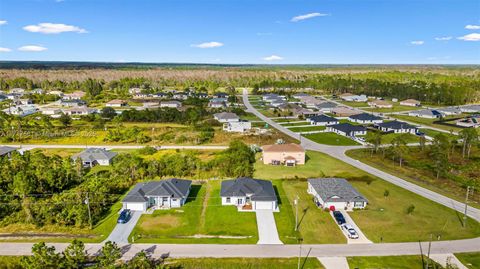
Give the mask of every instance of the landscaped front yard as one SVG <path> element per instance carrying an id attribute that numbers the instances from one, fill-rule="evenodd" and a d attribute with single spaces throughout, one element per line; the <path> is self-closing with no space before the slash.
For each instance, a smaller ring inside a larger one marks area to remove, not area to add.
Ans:
<path id="1" fill-rule="evenodd" d="M 288 129 L 294 132 L 305 132 L 318 131 L 322 131 L 326 129 L 326 127 L 324 126 L 310 126 L 306 127 L 293 127 Z"/>
<path id="2" fill-rule="evenodd" d="M 344 136 L 339 135 L 335 133 L 328 132 L 322 133 L 308 134 L 303 136 L 309 139 L 320 144 L 331 145 L 342 146 L 359 145 L 359 144 L 351 139 Z"/>

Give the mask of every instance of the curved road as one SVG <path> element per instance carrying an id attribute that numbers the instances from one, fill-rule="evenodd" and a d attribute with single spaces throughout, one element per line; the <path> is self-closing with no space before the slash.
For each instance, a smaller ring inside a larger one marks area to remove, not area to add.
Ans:
<path id="1" fill-rule="evenodd" d="M 322 152 L 371 174 L 391 183 L 415 193 L 426 198 L 453 209 L 462 213 L 464 212 L 465 204 L 432 191 L 377 169 L 345 155 L 345 151 L 356 148 L 359 148 L 363 146 L 330 146 L 317 143 L 289 130 L 283 126 L 275 122 L 259 112 L 251 105 L 248 99 L 248 92 L 244 88 L 243 95 L 243 100 L 248 112 L 250 112 L 266 122 L 273 127 L 286 134 L 300 141 L 302 146 L 306 149 Z M 467 215 L 475 220 L 480 222 L 480 210 L 472 207 L 468 207 Z"/>

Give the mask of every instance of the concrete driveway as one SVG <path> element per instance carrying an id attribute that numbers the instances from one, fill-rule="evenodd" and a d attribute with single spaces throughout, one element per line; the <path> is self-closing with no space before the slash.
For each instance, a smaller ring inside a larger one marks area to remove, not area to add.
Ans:
<path id="1" fill-rule="evenodd" d="M 279 238 L 277 229 L 275 221 L 272 210 L 256 210 L 256 216 L 258 232 L 259 236 L 259 240 L 256 244 L 283 244 Z"/>
<path id="2" fill-rule="evenodd" d="M 372 244 L 372 240 L 371 242 L 363 233 L 353 220 L 345 210 L 339 210 L 341 212 L 345 219 L 346 223 L 352 226 L 355 230 L 359 236 L 359 238 L 357 239 L 350 239 L 348 236 L 347 232 L 342 229 L 341 226 L 338 226 L 347 239 L 347 244 Z M 333 213 L 334 212 L 329 212 L 333 219 L 334 218 Z"/>
<path id="3" fill-rule="evenodd" d="M 131 211 L 132 213 L 131 219 L 126 223 L 124 224 L 117 224 L 111 233 L 108 237 L 104 242 L 110 241 L 114 242 L 118 244 L 127 244 L 129 235 L 130 235 L 138 221 L 143 212 L 139 211 Z"/>

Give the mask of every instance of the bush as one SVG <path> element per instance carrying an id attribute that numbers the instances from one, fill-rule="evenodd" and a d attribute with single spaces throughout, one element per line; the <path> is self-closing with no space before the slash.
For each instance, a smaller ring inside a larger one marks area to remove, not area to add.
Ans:
<path id="1" fill-rule="evenodd" d="M 406 211 L 407 211 L 407 214 L 410 215 L 414 212 L 415 208 L 415 207 L 413 204 L 409 206 Z"/>
<path id="2" fill-rule="evenodd" d="M 138 150 L 138 153 L 142 155 L 152 155 L 158 151 L 153 147 L 149 146 L 145 146 L 147 147 L 144 147 Z"/>

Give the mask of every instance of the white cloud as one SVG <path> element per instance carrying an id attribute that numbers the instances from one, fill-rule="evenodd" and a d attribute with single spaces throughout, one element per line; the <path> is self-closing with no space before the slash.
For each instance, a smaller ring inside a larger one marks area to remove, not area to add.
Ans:
<path id="1" fill-rule="evenodd" d="M 3 47 L 0 47 L 0 52 L 10 52 L 11 50 L 11 49 Z"/>
<path id="2" fill-rule="evenodd" d="M 208 42 L 197 44 L 192 44 L 191 47 L 202 48 L 202 49 L 207 48 L 211 48 L 222 47 L 224 44 L 220 42 L 212 41 L 213 42 Z"/>
<path id="3" fill-rule="evenodd" d="M 291 22 L 297 22 L 308 19 L 315 18 L 315 17 L 328 16 L 328 14 L 326 14 L 315 12 L 316 13 L 312 13 L 296 16 L 291 19 Z"/>
<path id="4" fill-rule="evenodd" d="M 269 56 L 262 58 L 263 60 L 268 61 L 276 61 L 283 60 L 283 57 L 281 57 L 276 55 L 273 55 Z"/>
<path id="5" fill-rule="evenodd" d="M 466 24 L 465 29 L 472 30 L 480 30 L 480 25 L 467 25 Z"/>
<path id="6" fill-rule="evenodd" d="M 6 20 L 0 20 L 0 25 L 4 25 L 8 23 L 7 22 Z"/>
<path id="7" fill-rule="evenodd" d="M 42 46 L 32 45 L 27 45 L 18 48 L 19 51 L 32 52 L 39 52 L 47 50 L 48 49 Z"/>
<path id="8" fill-rule="evenodd" d="M 77 26 L 63 24 L 49 23 L 40 23 L 36 25 L 28 25 L 24 27 L 23 28 L 23 29 L 30 32 L 48 34 L 57 34 L 65 32 L 87 33 L 88 33 L 86 30 L 81 28 Z"/>
<path id="9" fill-rule="evenodd" d="M 435 37 L 435 40 L 440 41 L 447 41 L 452 39 L 452 38 L 451 36 L 448 36 L 444 37 Z"/>
<path id="10" fill-rule="evenodd" d="M 413 45 L 423 45 L 425 42 L 421 40 L 416 40 L 418 41 L 411 41 L 410 44 Z"/>
<path id="11" fill-rule="evenodd" d="M 458 39 L 466 41 L 480 41 L 480 33 L 470 33 L 472 34 L 463 35 L 465 36 L 460 37 L 456 38 Z"/>

